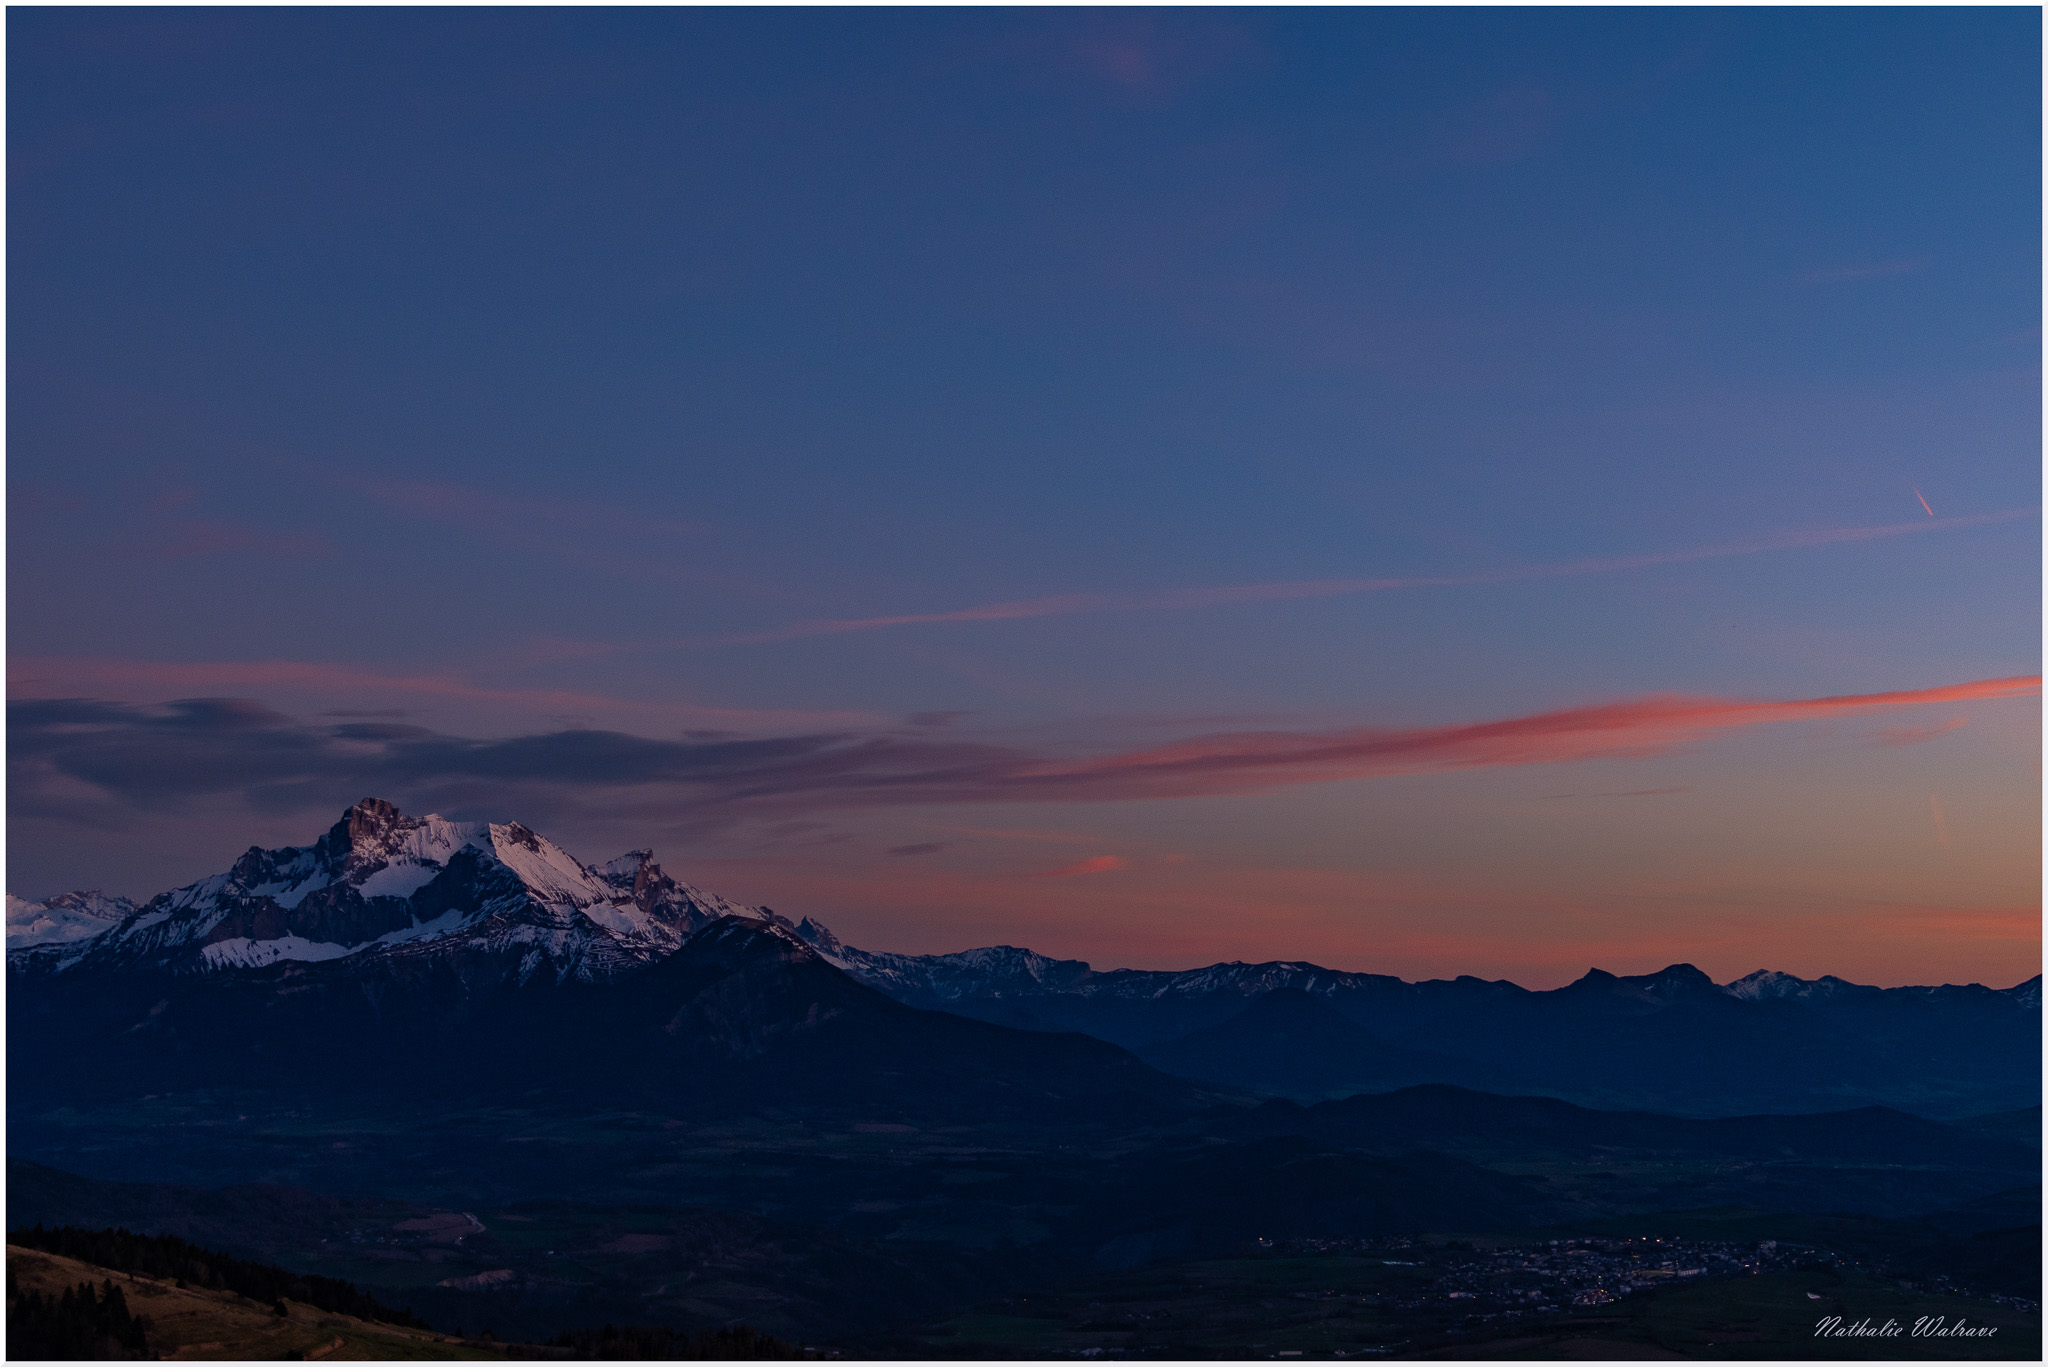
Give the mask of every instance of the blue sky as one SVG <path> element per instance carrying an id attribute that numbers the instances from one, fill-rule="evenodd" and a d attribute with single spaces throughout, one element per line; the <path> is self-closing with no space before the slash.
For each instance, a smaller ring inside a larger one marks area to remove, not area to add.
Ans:
<path id="1" fill-rule="evenodd" d="M 215 871 L 249 842 L 305 841 L 377 775 L 397 802 L 538 825 L 590 860 L 645 844 L 695 882 L 818 915 L 873 948 L 950 949 L 1001 938 L 1111 963 L 1302 955 L 1353 967 L 1549 976 L 1694 959 L 1707 968 L 2017 977 L 2038 955 L 2038 703 L 1985 693 L 1644 741 L 1633 753 L 1458 764 L 1433 776 L 1319 771 L 1273 789 L 1032 801 L 932 784 L 923 801 L 754 795 L 687 781 L 404 763 L 368 776 L 354 757 L 420 734 L 588 749 L 588 735 L 980 746 L 1048 765 L 1225 735 L 1450 728 L 1667 694 L 1775 701 L 1936 689 L 2039 672 L 2040 16 L 2032 9 L 1916 10 L 781 11 L 9 11 L 10 643 L 13 696 L 126 707 L 87 756 L 71 723 L 32 713 L 14 748 L 10 891 L 153 891 Z M 1216 595 L 1230 587 L 1380 579 L 1449 581 L 1367 591 Z M 177 773 L 138 737 L 183 717 Z M 161 710 L 195 697 L 245 699 L 235 713 Z M 831 631 L 814 624 L 960 616 Z"/>

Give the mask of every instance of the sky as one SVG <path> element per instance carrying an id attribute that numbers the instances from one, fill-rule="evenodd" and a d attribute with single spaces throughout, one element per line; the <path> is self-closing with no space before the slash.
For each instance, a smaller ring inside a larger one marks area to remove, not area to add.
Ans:
<path id="1" fill-rule="evenodd" d="M 643 846 L 685 882 L 823 922 L 861 948 L 931 953 L 1006 942 L 1114 968 L 1289 958 L 1418 978 L 1473 973 L 1539 986 L 1690 961 L 1722 982 L 1761 967 L 1875 983 L 2017 982 L 2040 971 L 2040 14 L 2033 9 L 633 10 L 8 10 L 8 892 L 33 898 L 90 886 L 139 899 L 222 870 L 249 845 L 307 844 L 356 799 L 533 826 L 592 863 Z"/>

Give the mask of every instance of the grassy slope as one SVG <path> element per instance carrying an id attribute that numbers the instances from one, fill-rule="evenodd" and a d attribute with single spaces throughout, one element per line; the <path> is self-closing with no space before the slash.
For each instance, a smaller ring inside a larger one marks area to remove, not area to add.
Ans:
<path id="1" fill-rule="evenodd" d="M 493 1359 L 501 1356 L 485 1347 L 471 1346 L 431 1332 L 369 1322 L 287 1301 L 288 1316 L 279 1318 L 271 1308 L 229 1292 L 178 1288 L 175 1283 L 110 1271 L 83 1262 L 9 1245 L 5 1256 L 23 1291 L 36 1290 L 54 1296 L 84 1280 L 97 1284 L 110 1277 L 123 1287 L 131 1312 L 151 1319 L 150 1342 L 166 1359 L 197 1360 L 276 1359 L 294 1351 L 318 1360 Z"/>

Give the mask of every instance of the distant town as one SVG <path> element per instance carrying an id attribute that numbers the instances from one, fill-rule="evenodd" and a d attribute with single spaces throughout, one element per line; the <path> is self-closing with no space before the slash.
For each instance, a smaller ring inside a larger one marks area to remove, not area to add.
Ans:
<path id="1" fill-rule="evenodd" d="M 1883 1275 L 1884 1269 L 1817 1246 L 1774 1240 L 1745 1243 L 1642 1236 L 1625 1238 L 1574 1238 L 1492 1249 L 1461 1248 L 1457 1242 L 1437 1246 L 1409 1238 L 1260 1240 L 1261 1247 L 1285 1254 L 1350 1253 L 1365 1256 L 1377 1254 L 1389 1266 L 1412 1265 L 1442 1269 L 1435 1281 L 1416 1293 L 1366 1293 L 1365 1302 L 1389 1310 L 1463 1310 L 1463 1319 L 1475 1324 L 1606 1305 L 1635 1293 L 1667 1287 L 1693 1279 L 1736 1277 L 1815 1266 Z M 1899 1281 L 1903 1288 L 1981 1298 L 2019 1311 L 2039 1311 L 2039 1301 L 1985 1292 L 1941 1275 L 1920 1281 Z M 1332 1291 L 1295 1294 L 1311 1298 L 1344 1294 Z"/>

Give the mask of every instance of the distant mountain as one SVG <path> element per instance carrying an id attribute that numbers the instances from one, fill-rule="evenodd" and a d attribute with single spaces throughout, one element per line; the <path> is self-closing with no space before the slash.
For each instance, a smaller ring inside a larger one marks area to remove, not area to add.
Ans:
<path id="1" fill-rule="evenodd" d="M 116 925 L 136 910 L 128 899 L 107 896 L 98 890 L 60 894 L 38 904 L 11 896 L 6 897 L 6 932 L 8 949 L 67 944 L 91 938 Z"/>
<path id="2" fill-rule="evenodd" d="M 1109 971 L 1008 946 L 931 956 L 877 954 L 845 947 L 808 921 L 796 929 L 852 975 L 901 1000 L 1026 1029 L 1077 1030 L 1125 1045 L 1170 1071 L 1311 1101 L 1343 1089 L 1378 1090 L 1414 1082 L 1440 1082 L 1562 1097 L 1587 1105 L 1707 1114 L 1834 1109 L 1877 1103 L 1936 1116 L 2036 1105 L 2041 1095 L 2040 978 L 2001 991 L 1979 985 L 1882 988 L 1761 971 L 1723 987 L 1686 963 L 1646 975 L 1618 976 L 1595 968 L 1567 987 L 1545 992 L 1469 976 L 1417 982 L 1292 962 L 1222 964 L 1187 971 Z M 1285 1027 L 1249 1010 L 1260 998 L 1277 993 L 1295 1019 Z M 1349 1036 L 1324 1015 L 1312 1027 L 1303 997 L 1326 1007 L 1363 1032 Z"/>
<path id="3" fill-rule="evenodd" d="M 135 912 L 135 905 L 126 898 L 110 897 L 96 890 L 59 894 L 41 902 L 32 902 L 10 895 L 6 897 L 6 940 L 10 965 L 21 971 L 52 971 L 74 959 L 88 947 L 85 942 L 117 926 Z"/>
<path id="4" fill-rule="evenodd" d="M 910 955 L 865 951 L 843 945 L 826 929 L 806 917 L 796 932 L 853 977 L 910 1004 L 953 1011 L 1023 1028 L 1083 1031 L 1135 1049 L 1221 1023 L 1267 992 L 1288 989 L 1353 1007 L 1347 1013 L 1357 1019 L 1359 1003 L 1384 1004 L 1393 1010 L 1475 990 L 1521 993 L 1514 984 L 1460 977 L 1453 983 L 1411 983 L 1388 975 L 1342 972 L 1302 962 L 1231 963 L 1184 971 L 1118 969 L 1098 972 L 1084 961 L 1052 959 L 1023 948 L 996 946 L 940 955 Z"/>

